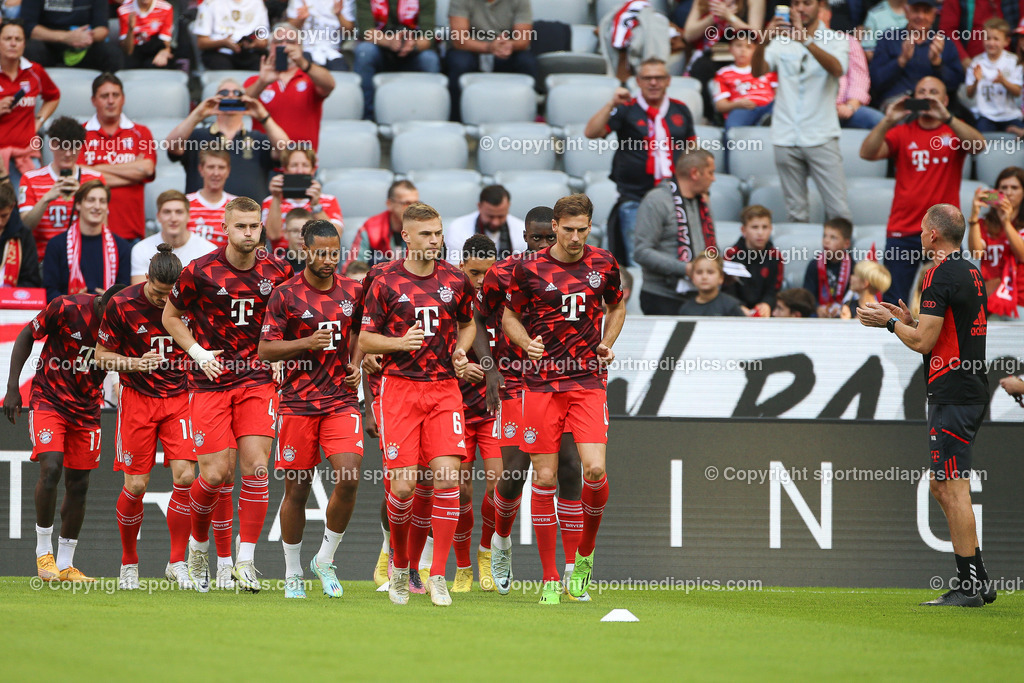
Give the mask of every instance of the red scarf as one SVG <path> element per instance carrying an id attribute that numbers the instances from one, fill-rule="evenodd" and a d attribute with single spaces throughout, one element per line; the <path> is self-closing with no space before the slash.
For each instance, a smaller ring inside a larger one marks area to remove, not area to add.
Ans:
<path id="1" fill-rule="evenodd" d="M 999 315 L 1014 318 L 1018 318 L 1017 307 L 1017 260 L 1007 246 L 1004 250 L 1003 265 L 1001 277 L 999 285 L 988 300 L 988 310 L 990 314 Z"/>
<path id="2" fill-rule="evenodd" d="M 844 253 L 836 289 L 832 290 L 828 283 L 827 263 L 825 254 L 823 251 L 817 258 L 819 289 L 818 304 L 824 306 L 841 304 L 848 288 L 852 267 L 852 260 L 848 252 Z"/>
<path id="3" fill-rule="evenodd" d="M 418 29 L 419 0 L 398 0 L 397 9 L 399 23 L 410 29 Z M 388 25 L 390 9 L 388 0 L 371 0 L 371 11 L 378 30 L 382 30 Z"/>
<path id="4" fill-rule="evenodd" d="M 684 197 L 680 194 L 676 180 L 668 180 L 669 186 L 672 191 L 677 224 L 677 255 L 679 260 L 686 263 L 692 261 L 694 257 L 690 230 L 685 209 Z M 704 250 L 717 248 L 716 236 L 708 204 L 703 195 L 698 195 L 697 200 L 700 219 L 700 227 L 704 241 Z"/>
<path id="5" fill-rule="evenodd" d="M 4 247 L 3 258 L 3 278 L 1 286 L 17 287 L 22 260 L 22 252 L 20 240 L 15 237 L 7 241 Z"/>
<path id="6" fill-rule="evenodd" d="M 69 271 L 68 294 L 78 294 L 86 292 L 86 284 L 80 267 L 82 238 L 78 222 L 76 219 L 67 231 L 67 256 Z M 102 231 L 104 262 L 104 273 L 103 290 L 107 289 L 115 283 L 118 270 L 118 252 L 116 243 L 110 230 L 104 225 Z"/>
<path id="7" fill-rule="evenodd" d="M 672 177 L 674 172 L 672 157 L 672 138 L 666 119 L 670 102 L 667 93 L 659 107 L 650 106 L 644 99 L 642 95 L 638 95 L 636 101 L 638 106 L 646 112 L 647 120 L 647 137 L 646 141 L 647 151 L 646 173 L 653 178 L 656 185 L 666 178 Z"/>

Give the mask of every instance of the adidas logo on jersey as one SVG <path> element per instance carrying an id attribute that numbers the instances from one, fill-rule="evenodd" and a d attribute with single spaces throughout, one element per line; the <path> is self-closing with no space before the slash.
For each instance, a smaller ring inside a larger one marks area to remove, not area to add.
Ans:
<path id="1" fill-rule="evenodd" d="M 553 283 L 549 283 L 545 289 L 544 291 L 548 292 L 551 291 L 557 291 L 557 289 L 554 285 Z"/>
<path id="2" fill-rule="evenodd" d="M 78 340 L 82 340 L 82 337 L 80 333 L 76 331 L 70 336 L 74 339 Z"/>
<path id="3" fill-rule="evenodd" d="M 918 149 L 918 144 L 917 146 L 916 142 L 911 142 L 908 146 L 907 150 L 913 150 Z"/>
<path id="4" fill-rule="evenodd" d="M 138 329 L 137 330 L 137 334 L 145 334 L 147 331 L 144 325 L 140 325 Z"/>
<path id="5" fill-rule="evenodd" d="M 300 318 L 305 319 L 306 319 L 314 317 L 312 313 L 311 313 L 307 308 Z"/>
<path id="6" fill-rule="evenodd" d="M 404 302 L 410 302 L 410 300 L 407 295 L 407 294 L 403 293 L 399 298 L 398 301 L 399 303 Z"/>
<path id="7" fill-rule="evenodd" d="M 461 440 L 457 445 L 458 448 L 464 448 L 466 447 L 465 442 L 464 440 Z"/>
<path id="8" fill-rule="evenodd" d="M 226 289 L 222 286 L 218 292 L 217 291 L 217 295 L 221 295 L 225 296 L 229 294 Z"/>

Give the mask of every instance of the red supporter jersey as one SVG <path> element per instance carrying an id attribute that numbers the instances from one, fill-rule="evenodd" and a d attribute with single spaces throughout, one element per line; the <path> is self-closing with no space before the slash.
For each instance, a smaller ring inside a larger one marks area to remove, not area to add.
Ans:
<path id="1" fill-rule="evenodd" d="M 465 424 L 476 424 L 495 420 L 495 416 L 487 412 L 486 399 L 486 379 L 476 383 L 471 383 L 463 379 L 459 379 L 459 385 L 463 398 Z M 487 326 L 488 342 L 493 356 L 495 344 L 495 331 L 493 327 Z M 479 359 L 472 349 L 467 354 L 471 363 L 480 363 Z"/>
<path id="2" fill-rule="evenodd" d="M 1010 247 L 1007 236 L 1001 225 L 997 235 L 993 236 L 987 229 L 983 220 L 981 227 L 981 237 L 986 246 L 980 264 L 980 270 L 983 280 L 1001 280 L 1004 275 L 1005 259 L 1016 259 Z M 1024 263 L 1017 261 L 1017 273 L 1018 283 L 1016 287 L 1017 301 L 1017 306 L 1024 306 Z M 1024 229 L 1020 229 L 1019 233 L 1024 239 Z"/>
<path id="3" fill-rule="evenodd" d="M 311 143 L 314 150 L 318 149 L 320 127 L 324 97 L 318 94 L 314 84 L 309 75 L 298 70 L 287 84 L 283 86 L 279 78 L 265 88 L 259 95 L 268 112 L 287 134 L 291 141 L 307 141 Z M 245 80 L 244 88 L 247 88 L 255 83 L 258 77 L 254 75 Z M 257 121 L 253 121 L 254 130 L 265 133 L 265 128 Z"/>
<path id="4" fill-rule="evenodd" d="M 12 111 L 0 116 L 0 147 L 28 148 L 36 134 L 35 114 L 37 105 L 40 101 L 47 102 L 60 98 L 60 91 L 50 78 L 43 67 L 22 57 L 19 62 L 17 76 L 13 80 L 0 70 L 0 100 L 15 95 L 20 89 L 24 94 Z"/>
<path id="5" fill-rule="evenodd" d="M 129 18 L 133 14 L 135 18 L 134 39 L 134 45 L 142 45 L 149 41 L 153 36 L 158 36 L 160 40 L 170 43 L 172 38 L 174 23 L 173 7 L 164 0 L 154 0 L 148 13 L 142 15 L 136 0 L 128 0 L 117 8 L 120 30 L 118 39 L 122 41 L 128 36 Z"/>
<path id="6" fill-rule="evenodd" d="M 944 124 L 932 130 L 924 130 L 916 120 L 906 124 L 893 127 L 885 135 L 890 157 L 895 159 L 895 192 L 887 228 L 888 237 L 906 237 L 921 234 L 921 221 L 928 208 L 939 203 L 948 203 L 958 207 L 963 165 L 967 155 L 952 128 Z"/>
<path id="7" fill-rule="evenodd" d="M 328 194 L 321 194 L 320 201 L 322 208 L 328 219 L 335 223 L 339 229 L 339 235 L 344 226 L 341 208 L 336 197 Z M 295 208 L 303 208 L 309 210 L 310 204 L 309 198 L 301 200 L 284 198 L 281 202 L 281 215 L 282 227 L 288 213 Z M 267 197 L 262 204 L 262 219 L 265 225 L 268 219 L 270 207 L 272 203 L 272 197 Z M 286 249 L 288 245 L 287 238 L 283 236 L 273 241 L 271 248 L 276 249 Z"/>
<path id="8" fill-rule="evenodd" d="M 118 127 L 112 135 L 105 134 L 96 115 L 86 123 L 86 141 L 78 160 L 79 164 L 90 166 L 123 164 L 132 162 L 141 157 L 156 162 L 155 144 L 150 130 L 145 126 L 133 122 L 122 113 Z M 144 182 L 111 189 L 108 225 L 112 232 L 127 240 L 145 237 L 145 213 Z M 150 177 L 146 182 L 150 182 L 154 178 Z"/>
<path id="9" fill-rule="evenodd" d="M 485 275 L 480 289 L 477 293 L 477 310 L 485 317 L 487 328 L 495 331 L 491 344 L 492 355 L 505 381 L 504 399 L 516 398 L 522 385 L 522 371 L 526 356 L 524 351 L 516 345 L 511 343 L 502 330 L 502 319 L 507 299 L 506 298 L 514 267 L 528 252 L 514 254 L 494 264 Z"/>
<path id="10" fill-rule="evenodd" d="M 777 84 L 777 76 L 776 72 L 770 72 L 758 77 L 753 77 L 750 66 L 742 68 L 731 65 L 719 70 L 714 77 L 713 82 L 717 87 L 717 91 L 714 96 L 714 101 L 728 100 L 749 99 L 758 106 L 765 106 L 773 101 Z"/>
<path id="11" fill-rule="evenodd" d="M 262 330 L 262 339 L 267 341 L 294 340 L 308 337 L 319 329 L 333 329 L 332 344 L 323 350 L 307 351 L 286 361 L 280 408 L 281 414 L 316 415 L 337 413 L 345 409 L 358 409 L 358 393 L 345 384 L 346 366 L 350 361 L 349 344 L 358 335 L 362 311 L 362 285 L 354 280 L 336 274 L 331 290 L 321 291 L 309 285 L 303 272 L 290 279 L 273 293 L 268 304 Z"/>
<path id="12" fill-rule="evenodd" d="M 50 202 L 33 232 L 38 251 L 38 259 L 42 261 L 47 243 L 55 236 L 67 230 L 73 205 L 73 196 L 66 197 L 62 195 Z M 19 188 L 19 212 L 24 213 L 31 210 L 52 187 L 59 177 L 51 164 L 29 172 L 22 176 Z M 77 170 L 77 178 L 80 185 L 91 180 L 103 180 L 103 176 L 85 167 L 79 166 Z"/>
<path id="13" fill-rule="evenodd" d="M 51 301 L 31 322 L 33 339 L 46 339 L 39 361 L 40 365 L 34 377 L 31 390 L 30 407 L 34 410 L 46 410 L 56 412 L 76 422 L 98 425 L 102 398 L 102 384 L 107 373 L 96 366 L 94 352 L 101 320 L 94 308 L 95 294 L 62 295 Z"/>
<path id="14" fill-rule="evenodd" d="M 219 358 L 226 371 L 213 382 L 193 363 L 191 374 L 195 389 L 202 391 L 219 391 L 241 386 L 261 385 L 272 381 L 269 364 L 262 363 L 257 357 L 257 347 L 267 303 L 274 288 L 282 284 L 292 276 L 291 267 L 285 262 L 270 256 L 257 256 L 255 264 L 250 270 L 238 270 L 229 263 L 223 248 L 194 260 L 184 268 L 169 297 L 169 301 L 180 310 L 190 312 L 197 342 L 207 350 L 224 350 Z"/>
<path id="15" fill-rule="evenodd" d="M 186 365 L 193 362 L 165 330 L 162 323 L 163 307 L 159 307 L 150 302 L 144 293 L 145 282 L 125 288 L 112 297 L 104 313 L 98 336 L 100 344 L 112 351 L 131 358 L 138 358 L 151 351 L 159 352 L 163 359 L 162 367 L 152 372 L 140 372 L 120 373 L 121 383 L 148 397 L 169 398 L 187 392 Z"/>
<path id="16" fill-rule="evenodd" d="M 544 355 L 539 361 L 528 362 L 524 369 L 524 383 L 530 391 L 551 392 L 604 388 L 606 371 L 598 361 L 596 350 L 602 339 L 603 303 L 616 304 L 622 300 L 619 269 L 614 257 L 606 250 L 586 245 L 581 260 L 571 263 L 557 261 L 547 248 L 517 263 L 513 271 L 507 296 L 508 306 L 515 312 L 521 314 L 524 326 L 531 338 L 540 335 L 545 345 Z"/>
<path id="17" fill-rule="evenodd" d="M 211 204 L 201 197 L 200 192 L 196 191 L 187 195 L 189 202 L 189 219 L 188 228 L 191 232 L 200 236 L 214 244 L 218 248 L 224 247 L 228 244 L 227 236 L 223 228 L 224 208 L 229 201 L 236 197 L 224 191 L 221 201 L 216 204 Z"/>
<path id="18" fill-rule="evenodd" d="M 392 337 L 402 337 L 418 320 L 424 332 L 424 344 L 414 352 L 400 352 L 386 355 L 382 364 L 384 375 L 401 377 L 415 381 L 433 381 L 456 378 L 451 358 L 456 346 L 459 324 L 472 321 L 473 286 L 460 270 L 443 260 L 435 261 L 434 271 L 428 276 L 416 276 L 406 270 L 403 259 L 381 266 L 365 294 L 362 330 Z"/>

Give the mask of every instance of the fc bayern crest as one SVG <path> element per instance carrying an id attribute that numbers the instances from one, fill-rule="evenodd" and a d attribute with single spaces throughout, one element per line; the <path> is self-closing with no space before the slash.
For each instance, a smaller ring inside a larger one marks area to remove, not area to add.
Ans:
<path id="1" fill-rule="evenodd" d="M 193 437 L 194 443 L 196 447 L 202 447 L 205 441 L 205 434 L 201 431 L 195 433 Z"/>
<path id="2" fill-rule="evenodd" d="M 596 271 L 591 271 L 588 276 L 588 282 L 591 287 L 596 288 L 600 286 L 602 279 L 602 274 Z"/>
<path id="3" fill-rule="evenodd" d="M 398 446 L 393 443 L 387 445 L 386 452 L 386 456 L 389 460 L 393 460 L 397 458 L 398 452 Z"/>
<path id="4" fill-rule="evenodd" d="M 41 444 L 49 444 L 52 440 L 53 436 L 51 430 L 45 429 L 40 431 L 38 435 L 38 439 Z"/>
<path id="5" fill-rule="evenodd" d="M 273 288 L 273 283 L 268 279 L 263 278 L 259 283 L 259 290 L 262 296 L 268 296 L 271 292 Z"/>
<path id="6" fill-rule="evenodd" d="M 129 452 L 125 452 L 122 456 L 123 462 L 124 460 L 125 465 L 131 467 L 133 459 L 133 455 Z"/>
<path id="7" fill-rule="evenodd" d="M 507 423 L 503 428 L 504 437 L 507 439 L 511 439 L 515 437 L 517 430 L 517 425 L 514 423 Z"/>
<path id="8" fill-rule="evenodd" d="M 341 304 L 342 311 L 345 316 L 351 317 L 354 310 L 354 306 L 352 301 L 348 300 L 344 300 Z"/>
<path id="9" fill-rule="evenodd" d="M 443 286 L 438 290 L 440 295 L 441 300 L 445 303 L 450 303 L 453 298 L 453 292 L 448 286 Z"/>
<path id="10" fill-rule="evenodd" d="M 282 455 L 283 459 L 287 462 L 292 462 L 295 458 L 296 452 L 294 448 L 290 446 L 286 446 L 282 451 Z"/>
<path id="11" fill-rule="evenodd" d="M 532 444 L 536 441 L 537 437 L 536 431 L 532 428 L 526 428 L 523 435 L 524 441 L 528 444 Z"/>

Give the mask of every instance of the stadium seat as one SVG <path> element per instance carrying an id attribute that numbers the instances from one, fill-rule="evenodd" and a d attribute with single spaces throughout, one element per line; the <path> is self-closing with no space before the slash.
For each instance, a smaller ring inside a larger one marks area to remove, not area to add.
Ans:
<path id="1" fill-rule="evenodd" d="M 986 133 L 985 137 L 988 141 L 987 148 L 974 156 L 975 168 L 975 178 L 989 187 L 993 186 L 998 175 L 1004 168 L 1011 166 L 1024 166 L 1024 148 L 1016 137 L 1009 133 Z"/>
<path id="2" fill-rule="evenodd" d="M 797 234 L 801 235 L 812 234 L 816 234 L 820 236 L 821 227 L 811 223 L 794 223 L 782 221 L 778 222 L 774 220 L 775 217 L 773 213 L 773 220 L 772 239 L 773 241 L 784 235 L 792 235 Z"/>
<path id="3" fill-rule="evenodd" d="M 144 185 L 145 216 L 147 220 L 155 220 L 156 214 L 156 199 L 163 191 L 175 189 L 184 193 L 186 185 L 186 177 L 184 167 L 180 164 L 173 164 L 168 166 L 161 166 L 153 181 Z"/>
<path id="4" fill-rule="evenodd" d="M 614 88 L 619 87 L 619 82 L 615 77 L 606 75 L 590 74 L 558 73 L 548 75 L 543 81 L 546 92 L 560 85 L 571 83 L 581 83 L 597 87 L 604 86 Z"/>
<path id="5" fill-rule="evenodd" d="M 886 178 L 847 178 L 847 185 L 848 202 L 852 216 L 853 225 L 884 224 L 888 222 L 895 190 L 895 180 Z"/>
<path id="6" fill-rule="evenodd" d="M 344 226 L 341 238 L 341 246 L 343 250 L 348 248 L 352 245 L 355 235 L 369 217 L 367 216 L 352 216 L 344 215 Z"/>
<path id="7" fill-rule="evenodd" d="M 323 103 L 322 121 L 326 122 L 333 120 L 358 120 L 362 118 L 363 110 L 363 94 L 359 78 L 356 74 L 347 72 L 331 72 L 337 86 Z"/>
<path id="8" fill-rule="evenodd" d="M 501 171 L 550 171 L 554 169 L 556 159 L 550 126 L 538 123 L 515 123 L 511 124 L 488 124 L 480 128 L 480 141 L 477 152 L 477 169 L 484 175 L 491 176 Z"/>
<path id="9" fill-rule="evenodd" d="M 744 189 L 739 178 L 726 174 L 717 174 L 709 195 L 712 215 L 716 223 L 720 221 L 738 221 L 743 208 L 746 204 Z"/>
<path id="10" fill-rule="evenodd" d="M 670 92 L 677 88 L 695 90 L 699 92 L 702 90 L 703 86 L 701 82 L 696 78 L 689 76 L 673 76 L 670 85 Z"/>
<path id="11" fill-rule="evenodd" d="M 780 222 L 784 222 L 788 216 L 781 188 L 776 178 L 775 182 L 754 187 L 749 196 L 748 204 L 756 204 L 763 205 L 771 211 L 774 219 L 781 219 Z M 809 223 L 821 225 L 824 220 L 824 207 L 823 202 L 813 182 L 809 182 Z M 888 204 L 885 210 L 888 211 Z"/>
<path id="12" fill-rule="evenodd" d="M 445 217 L 456 217 L 471 213 L 476 210 L 482 183 L 481 175 L 476 171 L 464 169 L 434 171 L 430 170 L 411 172 L 408 179 L 416 185 L 422 201 L 434 207 Z"/>
<path id="13" fill-rule="evenodd" d="M 319 167 L 327 169 L 374 168 L 380 165 L 381 152 L 376 125 L 369 121 L 355 120 L 322 120 L 321 127 L 318 154 Z"/>
<path id="14" fill-rule="evenodd" d="M 448 27 L 449 25 L 449 10 L 450 0 L 436 0 L 435 17 L 435 28 Z"/>
<path id="15" fill-rule="evenodd" d="M 886 232 L 887 228 L 886 224 L 863 224 L 854 226 L 853 236 L 855 242 L 862 240 L 873 240 L 877 242 L 879 246 L 883 246 L 886 238 Z"/>
<path id="16" fill-rule="evenodd" d="M 390 125 L 402 121 L 445 121 L 449 119 L 451 101 L 446 80 L 442 83 L 413 79 L 389 80 L 375 90 L 375 119 L 381 126 L 381 134 L 388 138 L 391 134 Z"/>
<path id="17" fill-rule="evenodd" d="M 532 4 L 533 21 L 554 21 L 569 24 L 582 24 L 590 21 L 590 0 L 543 0 Z"/>
<path id="18" fill-rule="evenodd" d="M 474 126 L 491 123 L 533 122 L 537 115 L 536 96 L 532 79 L 518 74 L 507 74 L 517 78 L 504 78 L 505 74 L 487 74 L 488 78 L 480 78 L 478 74 L 473 74 L 474 78 L 462 86 L 462 93 L 460 105 L 462 122 Z"/>
<path id="19" fill-rule="evenodd" d="M 472 84 L 480 82 L 491 83 L 508 83 L 520 85 L 527 85 L 532 88 L 535 82 L 533 78 L 525 74 L 501 72 L 469 72 L 461 75 L 459 82 L 460 86 L 463 90 L 467 88 Z"/>
<path id="20" fill-rule="evenodd" d="M 375 168 L 357 169 L 352 168 L 324 174 L 326 178 L 323 184 L 323 191 L 336 196 L 344 215 L 363 216 L 375 215 L 384 210 L 388 189 L 393 180 L 393 173 L 388 170 Z"/>
<path id="21" fill-rule="evenodd" d="M 781 251 L 784 265 L 784 277 L 785 287 L 801 287 L 808 264 L 815 260 L 817 252 L 821 249 L 821 230 L 813 230 L 806 233 L 793 233 L 780 236 L 773 240 L 774 245 Z"/>
<path id="22" fill-rule="evenodd" d="M 573 24 L 571 27 L 571 51 L 575 53 L 597 53 L 598 49 L 598 37 L 596 31 L 596 26 L 591 24 Z"/>
<path id="23" fill-rule="evenodd" d="M 396 133 L 391 146 L 391 169 L 397 173 L 404 174 L 418 170 L 447 169 L 464 169 L 468 161 L 468 147 L 464 133 L 457 133 L 446 127 L 435 128 L 427 124 L 404 129 Z"/>
<path id="24" fill-rule="evenodd" d="M 510 213 L 522 219 L 535 206 L 553 206 L 556 201 L 562 197 L 570 194 L 568 183 L 569 177 L 564 173 L 556 171 L 534 171 L 520 172 L 513 171 L 498 173 L 494 180 L 508 189 L 511 199 Z"/>
<path id="25" fill-rule="evenodd" d="M 961 184 L 960 193 L 960 208 L 965 217 L 969 217 L 972 207 L 974 194 L 978 188 L 993 188 L 994 182 L 989 183 L 978 181 L 963 180 Z M 982 215 L 988 210 L 983 207 Z M 995 176 L 991 179 L 994 181 Z"/>
<path id="26" fill-rule="evenodd" d="M 69 116 L 78 120 L 85 120 L 95 115 L 96 111 L 91 101 L 92 94 L 91 85 L 93 80 L 100 75 L 99 71 L 83 69 L 57 68 L 47 68 L 46 72 L 61 91 L 61 98 L 58 107 L 53 116 Z"/>
<path id="27" fill-rule="evenodd" d="M 548 75 L 558 73 L 570 73 L 603 75 L 607 74 L 608 66 L 603 56 L 596 54 L 592 54 L 563 51 L 557 51 L 542 54 L 537 57 L 538 73 L 538 82 L 543 83 Z"/>
<path id="28" fill-rule="evenodd" d="M 630 299 L 627 303 L 627 314 L 630 315 L 642 316 L 642 312 L 639 301 L 639 294 L 643 283 L 642 268 L 638 266 L 632 266 L 627 268 L 629 272 L 633 277 L 633 286 Z"/>
<path id="29" fill-rule="evenodd" d="M 190 111 L 190 97 L 188 87 L 182 83 L 164 82 L 159 80 L 147 81 L 140 80 L 125 86 L 125 99 L 124 112 L 130 119 L 163 118 L 175 118 L 184 119 Z"/>
<path id="30" fill-rule="evenodd" d="M 117 76 L 122 82 L 127 90 L 131 88 L 130 83 L 133 84 L 140 82 L 161 83 L 170 83 L 188 86 L 189 76 L 184 71 L 165 69 L 124 69 L 117 72 Z M 81 71 L 76 68 L 75 71 Z"/>
<path id="31" fill-rule="evenodd" d="M 587 173 L 593 173 L 602 174 L 607 177 L 610 172 L 614 153 L 612 149 L 602 149 L 598 146 L 609 144 L 603 140 L 590 140 L 583 135 L 584 124 L 572 124 L 566 128 L 566 137 L 563 158 L 565 170 L 570 176 L 581 181 Z"/>
<path id="32" fill-rule="evenodd" d="M 714 223 L 716 239 L 719 251 L 724 254 L 725 250 L 735 244 L 740 237 L 742 224 L 734 220 L 719 220 L 716 213 Z"/>
<path id="33" fill-rule="evenodd" d="M 771 132 L 769 127 L 738 127 L 731 128 L 727 132 L 727 139 L 735 142 L 736 146 L 727 152 L 727 166 L 724 170 L 742 179 L 746 180 L 752 177 L 768 175 L 772 176 L 776 175 L 776 171 L 774 151 L 771 141 Z"/>
<path id="34" fill-rule="evenodd" d="M 547 93 L 546 112 L 546 120 L 552 126 L 563 129 L 570 124 L 584 124 L 602 107 L 609 102 L 617 86 L 603 81 L 595 81 L 589 82 L 573 82 L 557 85 Z"/>
<path id="35" fill-rule="evenodd" d="M 704 150 L 705 148 L 712 153 L 715 159 L 716 173 L 726 173 L 726 157 L 723 133 L 723 129 L 718 127 L 703 125 L 695 125 L 695 131 L 699 142 Z"/>
<path id="36" fill-rule="evenodd" d="M 137 120 L 137 123 L 144 125 L 151 130 L 156 148 L 158 174 L 163 172 L 163 167 L 171 165 L 179 165 L 168 157 L 164 141 L 170 132 L 181 123 L 181 119 L 175 118 L 149 118 Z"/>
<path id="37" fill-rule="evenodd" d="M 448 84 L 448 78 L 445 74 L 405 71 L 394 71 L 390 72 L 380 72 L 374 75 L 373 80 L 374 88 L 377 89 L 385 85 L 396 81 L 438 84 L 447 88 Z"/>
<path id="38" fill-rule="evenodd" d="M 594 205 L 593 223 L 602 227 L 602 229 L 606 234 L 609 216 L 619 197 L 616 184 L 607 178 L 593 182 L 587 182 L 586 193 Z"/>
<path id="39" fill-rule="evenodd" d="M 670 98 L 681 102 L 686 105 L 693 117 L 695 124 L 703 123 L 704 119 L 703 99 L 700 91 L 685 87 L 674 87 L 670 86 L 668 93 Z"/>
<path id="40" fill-rule="evenodd" d="M 840 137 L 840 150 L 843 160 L 844 173 L 847 178 L 885 178 L 887 169 L 887 164 L 886 160 L 870 161 L 861 158 L 859 152 L 861 145 L 870 131 L 857 129 L 842 129 Z"/>

